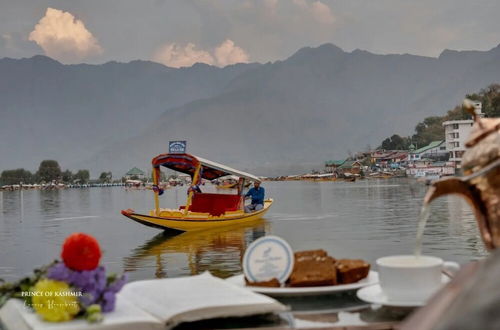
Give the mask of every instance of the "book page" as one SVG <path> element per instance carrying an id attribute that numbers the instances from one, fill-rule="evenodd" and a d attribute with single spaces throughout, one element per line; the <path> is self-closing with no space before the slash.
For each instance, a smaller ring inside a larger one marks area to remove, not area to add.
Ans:
<path id="1" fill-rule="evenodd" d="M 209 272 L 200 275 L 187 277 L 133 282 L 126 285 L 118 295 L 125 297 L 139 307 L 164 321 L 167 326 L 172 326 L 181 322 L 194 321 L 208 318 L 242 316 L 285 311 L 286 307 L 270 297 L 255 293 L 247 289 L 238 287 L 223 280 L 212 276 Z"/>
<path id="2" fill-rule="evenodd" d="M 96 330 L 159 330 L 164 329 L 164 322 L 159 320 L 122 297 L 117 300 L 115 311 L 108 313 L 104 313 L 104 320 L 99 323 L 90 323 L 82 318 L 67 322 L 47 322 L 42 320 L 40 316 L 24 306 L 23 301 L 18 299 L 10 299 L 0 310 L 0 320 L 7 330 L 85 330 L 89 329 Z"/>

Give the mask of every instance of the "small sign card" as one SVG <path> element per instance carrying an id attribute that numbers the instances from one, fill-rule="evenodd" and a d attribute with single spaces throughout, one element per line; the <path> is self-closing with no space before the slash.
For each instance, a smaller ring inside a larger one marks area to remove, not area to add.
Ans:
<path id="1" fill-rule="evenodd" d="M 288 278 L 293 270 L 294 260 L 294 254 L 289 244 L 281 238 L 276 236 L 266 236 L 260 238 L 249 245 L 245 253 L 243 260 L 243 269 L 245 276 L 249 281 L 256 282 L 268 281 L 274 278 L 278 279 L 280 283 L 284 283 Z"/>
<path id="2" fill-rule="evenodd" d="M 186 152 L 186 148 L 187 142 L 185 141 L 170 141 L 169 144 L 169 153 L 177 153 L 179 154 L 184 153 Z"/>

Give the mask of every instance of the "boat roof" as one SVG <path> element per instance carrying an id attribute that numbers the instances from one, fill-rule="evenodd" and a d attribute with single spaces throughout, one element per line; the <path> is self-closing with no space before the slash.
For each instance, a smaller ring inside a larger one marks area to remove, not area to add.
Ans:
<path id="1" fill-rule="evenodd" d="M 253 181 L 261 182 L 261 179 L 251 174 L 241 171 L 232 168 L 191 154 L 161 154 L 152 159 L 152 163 L 153 167 L 163 166 L 170 169 L 193 176 L 197 166 L 200 163 L 202 167 L 201 177 L 208 180 L 212 180 L 229 175 L 233 175 Z"/>

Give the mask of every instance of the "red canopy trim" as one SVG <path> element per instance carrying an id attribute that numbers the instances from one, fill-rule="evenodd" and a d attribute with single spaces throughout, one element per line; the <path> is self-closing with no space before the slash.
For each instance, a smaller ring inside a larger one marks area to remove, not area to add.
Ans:
<path id="1" fill-rule="evenodd" d="M 208 180 L 212 180 L 229 174 L 225 171 L 207 166 L 206 164 L 200 162 L 195 156 L 188 154 L 162 154 L 152 159 L 152 164 L 155 169 L 157 169 L 161 166 L 183 173 L 187 174 L 193 177 L 197 167 L 201 164 L 202 165 L 200 175 L 200 177 Z"/>

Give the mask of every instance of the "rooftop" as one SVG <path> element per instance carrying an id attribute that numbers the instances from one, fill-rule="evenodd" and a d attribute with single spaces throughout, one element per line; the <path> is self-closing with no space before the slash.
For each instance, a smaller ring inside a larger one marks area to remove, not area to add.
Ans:
<path id="1" fill-rule="evenodd" d="M 125 174 L 130 176 L 137 175 L 145 175 L 145 172 L 144 172 L 136 167 L 135 167 L 131 169 Z"/>
<path id="2" fill-rule="evenodd" d="M 408 153 L 408 151 L 400 150 L 393 150 L 389 151 L 379 151 L 375 152 L 372 156 L 372 158 L 379 159 L 400 158 L 398 157 L 406 156 Z"/>
<path id="3" fill-rule="evenodd" d="M 345 160 L 330 160 L 325 162 L 325 166 L 340 166 L 346 162 Z"/>
<path id="4" fill-rule="evenodd" d="M 470 124 L 475 122 L 471 119 L 467 119 L 469 120 L 456 120 L 446 121 L 442 123 L 442 126 L 446 126 L 454 124 Z"/>
<path id="5" fill-rule="evenodd" d="M 439 146 L 444 143 L 444 140 L 439 140 L 441 141 L 433 141 L 428 145 L 426 146 L 413 151 L 411 153 L 415 154 L 419 154 L 431 149 Z"/>
<path id="6" fill-rule="evenodd" d="M 360 162 L 358 161 L 345 161 L 339 168 L 345 169 L 346 168 L 351 168 L 353 167 L 355 163 L 359 163 L 357 164 L 360 165 Z"/>

